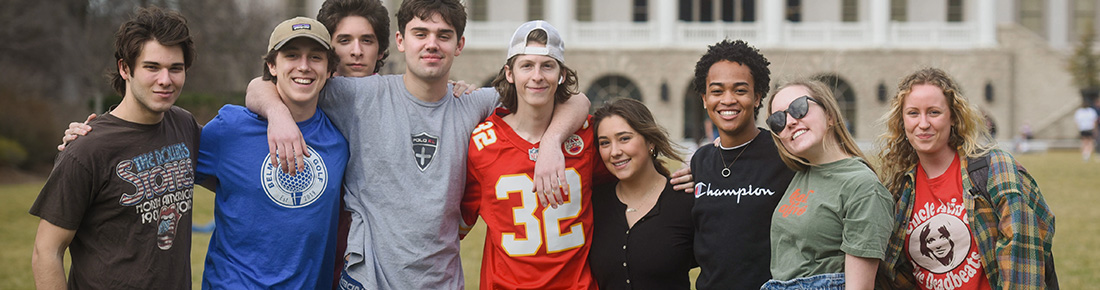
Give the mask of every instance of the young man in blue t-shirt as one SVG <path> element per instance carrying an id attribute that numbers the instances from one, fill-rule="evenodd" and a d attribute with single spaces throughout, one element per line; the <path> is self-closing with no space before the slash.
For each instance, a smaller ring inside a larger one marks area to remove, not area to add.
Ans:
<path id="1" fill-rule="evenodd" d="M 335 69 L 336 58 L 329 43 L 330 35 L 321 23 L 309 18 L 298 17 L 283 22 L 274 29 L 269 40 L 263 79 L 275 84 L 281 99 L 302 131 L 310 155 L 302 160 L 307 164 L 293 174 L 286 173 L 267 162 L 272 158 L 264 145 L 267 138 L 267 120 L 241 106 L 227 104 L 203 129 L 197 169 L 197 180 L 205 185 L 215 182 L 215 222 L 217 226 L 211 238 L 204 271 L 203 288 L 246 289 L 290 288 L 295 289 L 331 288 L 337 236 L 336 229 L 342 179 L 348 156 L 348 143 L 323 112 L 318 109 L 318 94 Z"/>

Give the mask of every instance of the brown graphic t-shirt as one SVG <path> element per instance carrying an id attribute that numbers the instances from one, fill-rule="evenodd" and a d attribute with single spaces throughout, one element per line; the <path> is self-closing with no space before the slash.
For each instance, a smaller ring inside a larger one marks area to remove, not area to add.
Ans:
<path id="1" fill-rule="evenodd" d="M 68 284 L 70 289 L 191 289 L 190 257 L 193 189 L 200 128 L 190 112 L 174 106 L 159 124 L 146 125 L 127 122 L 107 113 L 92 121 L 93 132 L 75 141 L 59 154 L 49 178 L 29 212 L 57 226 L 77 231 L 69 247 L 72 260 Z"/>
<path id="2" fill-rule="evenodd" d="M 906 237 L 905 251 L 913 265 L 913 271 L 920 289 L 991 289 L 981 263 L 981 258 L 978 248 L 969 228 L 966 209 L 963 203 L 962 189 L 962 178 L 960 172 L 960 161 L 957 155 L 946 172 L 935 178 L 929 178 L 922 167 L 918 165 L 915 187 L 915 199 L 913 211 Z"/>

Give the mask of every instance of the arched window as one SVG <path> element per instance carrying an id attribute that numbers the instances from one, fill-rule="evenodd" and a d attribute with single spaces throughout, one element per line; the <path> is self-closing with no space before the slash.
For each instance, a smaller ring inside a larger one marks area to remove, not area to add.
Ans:
<path id="1" fill-rule="evenodd" d="M 826 74 L 816 78 L 831 88 L 834 96 L 837 100 L 840 111 L 845 119 L 844 123 L 847 128 L 853 137 L 858 136 L 856 129 L 857 119 L 857 112 L 854 92 L 851 86 L 843 79 L 836 75 Z"/>
<path id="2" fill-rule="evenodd" d="M 683 97 L 684 123 L 683 136 L 684 140 L 690 140 L 696 143 L 706 142 L 707 132 L 707 128 L 714 128 L 710 125 L 710 120 L 706 112 L 703 107 L 701 96 L 694 91 L 689 83 Z"/>
<path id="3" fill-rule="evenodd" d="M 585 92 L 591 102 L 591 107 L 590 111 L 594 112 L 594 110 L 602 106 L 606 101 L 621 98 L 630 98 L 642 101 L 642 97 L 641 92 L 635 84 L 624 76 L 616 75 L 609 75 L 597 79 Z"/>

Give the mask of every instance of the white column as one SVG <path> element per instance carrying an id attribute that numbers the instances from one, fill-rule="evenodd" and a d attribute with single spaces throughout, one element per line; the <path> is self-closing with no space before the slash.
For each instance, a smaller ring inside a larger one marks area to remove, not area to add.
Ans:
<path id="1" fill-rule="evenodd" d="M 758 21 L 763 21 L 763 46 L 775 47 L 776 46 L 781 46 L 784 32 L 783 28 L 785 20 L 785 15 L 784 10 L 786 1 L 773 0 L 769 1 L 763 1 L 763 13 Z"/>
<path id="2" fill-rule="evenodd" d="M 1067 0 L 1050 0 L 1046 9 L 1045 17 L 1047 24 L 1047 35 L 1051 46 L 1058 49 L 1065 48 L 1068 46 L 1068 26 L 1069 12 Z"/>
<path id="3" fill-rule="evenodd" d="M 572 25 L 576 21 L 574 3 L 575 0 L 551 0 L 544 2 L 544 5 L 548 3 L 551 7 L 547 7 L 549 12 L 546 16 L 547 20 L 559 30 L 559 32 L 563 34 L 563 39 L 568 43 L 573 37 L 575 35 L 571 29 Z"/>
<path id="4" fill-rule="evenodd" d="M 996 45 L 997 22 L 996 17 L 996 4 L 994 0 L 977 0 L 977 13 L 978 41 L 980 46 L 985 47 L 991 47 Z"/>
<path id="5" fill-rule="evenodd" d="M 676 39 L 678 38 L 676 34 L 678 30 L 676 28 L 679 26 L 677 20 L 677 9 L 678 9 L 676 0 L 657 0 L 656 7 L 649 10 L 652 12 L 656 11 L 656 26 L 651 25 L 651 27 L 655 27 L 659 34 L 658 38 L 661 46 L 670 46 L 674 44 Z"/>
<path id="6" fill-rule="evenodd" d="M 891 13 L 891 5 L 890 0 L 870 0 L 870 16 L 872 40 L 872 45 L 876 47 L 882 47 L 886 45 L 888 40 L 889 29 Z"/>

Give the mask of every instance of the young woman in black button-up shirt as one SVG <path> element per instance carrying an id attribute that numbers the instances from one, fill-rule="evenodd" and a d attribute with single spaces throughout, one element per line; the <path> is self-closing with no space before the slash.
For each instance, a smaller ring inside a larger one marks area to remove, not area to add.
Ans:
<path id="1" fill-rule="evenodd" d="M 690 289 L 688 270 L 696 266 L 692 248 L 694 233 L 691 212 L 694 200 L 692 195 L 681 191 L 675 191 L 669 183 L 669 172 L 657 157 L 661 155 L 682 162 L 669 140 L 666 132 L 656 124 L 649 110 L 641 102 L 631 99 L 621 99 L 609 103 L 595 112 L 594 120 L 601 157 L 604 164 L 620 181 L 600 186 L 593 191 L 594 231 L 589 257 L 591 270 L 601 289 Z"/>

